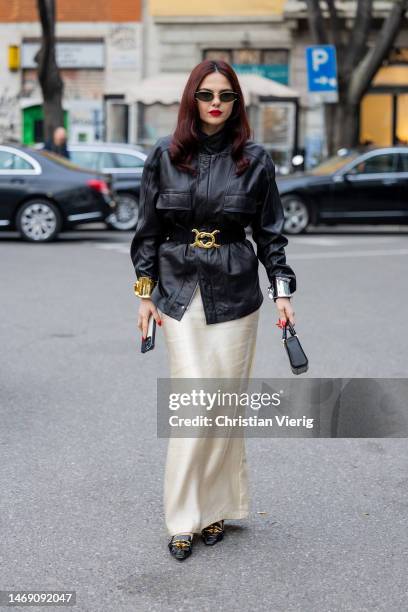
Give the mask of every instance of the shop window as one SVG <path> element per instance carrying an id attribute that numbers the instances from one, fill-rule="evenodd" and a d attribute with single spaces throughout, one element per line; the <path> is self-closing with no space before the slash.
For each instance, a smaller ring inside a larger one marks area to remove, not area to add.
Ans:
<path id="1" fill-rule="evenodd" d="M 258 115 L 257 132 L 259 141 L 263 143 L 272 156 L 276 163 L 284 168 L 289 166 L 290 159 L 294 146 L 295 118 L 296 110 L 294 103 L 284 102 L 271 102 L 269 103 L 263 103 L 260 107 L 260 111 Z"/>
<path id="2" fill-rule="evenodd" d="M 124 103 L 112 101 L 108 99 L 106 103 L 107 125 L 106 123 L 107 133 L 107 140 L 111 142 L 124 143 L 128 143 L 128 126 L 129 118 L 128 105 Z"/>
<path id="3" fill-rule="evenodd" d="M 261 59 L 261 50 L 255 49 L 238 49 L 233 51 L 233 56 L 232 54 L 234 64 L 260 64 L 262 60 Z"/>
<path id="4" fill-rule="evenodd" d="M 226 62 L 231 64 L 232 62 L 232 52 L 228 50 L 205 50 L 203 59 L 217 60 L 221 60 L 226 61 Z"/>
<path id="5" fill-rule="evenodd" d="M 235 71 L 239 74 L 245 73 L 258 74 L 266 78 L 272 79 L 285 85 L 289 85 L 289 50 L 285 49 L 262 49 L 243 48 L 239 49 L 206 49 L 203 54 L 203 59 L 210 59 L 214 60 L 221 59 L 226 61 L 231 64 Z"/>
<path id="6" fill-rule="evenodd" d="M 363 144 L 373 144 L 383 146 L 390 146 L 392 143 L 392 109 L 393 103 L 391 94 L 368 94 L 363 99 L 360 108 L 360 142 Z"/>
<path id="7" fill-rule="evenodd" d="M 139 119 L 138 138 L 138 142 L 149 145 L 154 143 L 160 137 L 174 132 L 176 127 L 179 104 L 175 103 L 170 105 L 165 105 L 158 103 L 147 105 L 140 103 L 138 115 Z"/>
<path id="8" fill-rule="evenodd" d="M 408 94 L 401 94 L 397 96 L 397 111 L 396 134 L 396 143 L 401 144 L 408 145 Z"/>

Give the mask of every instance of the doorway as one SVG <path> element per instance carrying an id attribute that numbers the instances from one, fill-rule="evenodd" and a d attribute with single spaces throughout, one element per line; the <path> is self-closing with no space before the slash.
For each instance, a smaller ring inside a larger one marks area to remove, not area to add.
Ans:
<path id="1" fill-rule="evenodd" d="M 22 137 L 23 144 L 30 146 L 44 141 L 44 118 L 42 105 L 33 105 L 22 110 L 23 120 L 23 132 Z M 64 110 L 64 126 L 68 131 L 68 112 Z"/>

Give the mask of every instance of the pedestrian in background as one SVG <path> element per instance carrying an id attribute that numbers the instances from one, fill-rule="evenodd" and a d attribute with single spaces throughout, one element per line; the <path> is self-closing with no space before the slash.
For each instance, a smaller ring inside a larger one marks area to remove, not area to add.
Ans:
<path id="1" fill-rule="evenodd" d="M 53 138 L 46 141 L 44 148 L 49 151 L 69 159 L 70 157 L 67 147 L 67 133 L 64 127 L 58 126 L 53 133 Z"/>
<path id="2" fill-rule="evenodd" d="M 142 176 L 139 218 L 130 251 L 137 278 L 134 291 L 140 298 L 138 326 L 145 338 L 150 316 L 162 325 L 172 378 L 191 378 L 248 379 L 252 371 L 260 307 L 263 300 L 258 273 L 258 258 L 265 267 L 270 281 L 269 294 L 275 301 L 281 321 L 295 323 L 291 297 L 296 289 L 296 274 L 286 262 L 285 247 L 288 241 L 282 234 L 284 214 L 275 179 L 275 165 L 264 147 L 250 139 L 250 130 L 243 96 L 236 73 L 227 62 L 204 60 L 192 70 L 181 98 L 175 133 L 158 139 L 146 160 Z M 203 438 L 169 438 L 164 483 L 164 502 L 165 520 L 170 539 L 168 546 L 171 554 L 180 561 L 191 555 L 194 533 L 199 533 L 206 544 L 213 545 L 224 537 L 224 519 L 245 519 L 250 514 L 244 436 L 223 438 L 208 436 Z M 245 232 L 245 226 L 250 226 L 257 249 L 256 253 Z"/>

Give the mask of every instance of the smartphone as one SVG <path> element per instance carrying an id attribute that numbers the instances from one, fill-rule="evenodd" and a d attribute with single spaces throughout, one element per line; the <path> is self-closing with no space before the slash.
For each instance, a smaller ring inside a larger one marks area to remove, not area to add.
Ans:
<path id="1" fill-rule="evenodd" d="M 152 314 L 149 319 L 147 335 L 145 340 L 142 339 L 141 348 L 141 353 L 145 353 L 153 349 L 155 345 L 156 322 L 156 320 Z"/>

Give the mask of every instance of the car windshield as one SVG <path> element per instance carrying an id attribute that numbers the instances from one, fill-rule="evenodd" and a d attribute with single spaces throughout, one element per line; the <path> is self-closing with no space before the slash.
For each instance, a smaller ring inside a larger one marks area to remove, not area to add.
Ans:
<path id="1" fill-rule="evenodd" d="M 323 162 L 317 166 L 308 171 L 309 173 L 315 175 L 325 175 L 330 174 L 340 169 L 348 163 L 352 161 L 358 157 L 359 153 L 356 151 L 355 152 L 351 152 L 345 155 L 337 155 L 330 157 Z"/>

